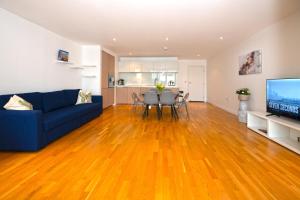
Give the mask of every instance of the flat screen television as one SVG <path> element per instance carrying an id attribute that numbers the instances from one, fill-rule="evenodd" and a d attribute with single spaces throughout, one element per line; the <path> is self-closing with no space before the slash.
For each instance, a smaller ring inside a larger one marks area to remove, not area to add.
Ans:
<path id="1" fill-rule="evenodd" d="M 266 98 L 267 112 L 271 113 L 272 114 L 280 116 L 284 116 L 299 120 L 300 120 L 300 79 L 290 78 L 292 79 L 271 79 L 267 80 L 266 85 Z"/>

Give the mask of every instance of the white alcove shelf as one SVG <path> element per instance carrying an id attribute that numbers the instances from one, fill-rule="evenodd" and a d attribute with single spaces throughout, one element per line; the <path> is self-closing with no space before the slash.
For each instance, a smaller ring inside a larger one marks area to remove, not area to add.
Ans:
<path id="1" fill-rule="evenodd" d="M 82 75 L 83 78 L 96 78 L 98 76 L 94 75 Z"/>
<path id="2" fill-rule="evenodd" d="M 94 65 L 82 65 L 83 68 L 96 68 L 98 66 Z"/>
<path id="3" fill-rule="evenodd" d="M 250 111 L 248 113 L 248 118 L 247 127 L 252 130 L 283 146 L 299 154 L 300 154 L 300 122 L 296 120 L 290 119 L 285 117 L 271 116 L 265 116 L 269 113 L 258 112 L 254 112 Z"/>
<path id="4" fill-rule="evenodd" d="M 73 65 L 74 63 L 73 62 L 69 62 L 65 61 L 56 60 L 56 63 L 62 64 L 66 64 Z"/>
<path id="5" fill-rule="evenodd" d="M 71 66 L 70 69 L 85 69 L 83 67 L 73 66 Z"/>

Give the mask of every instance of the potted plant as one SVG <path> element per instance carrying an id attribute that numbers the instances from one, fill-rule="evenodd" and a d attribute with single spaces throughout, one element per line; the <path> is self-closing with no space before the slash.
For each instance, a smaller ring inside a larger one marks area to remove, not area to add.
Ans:
<path id="1" fill-rule="evenodd" d="M 164 84 L 161 83 L 157 83 L 156 85 L 156 89 L 161 93 L 164 89 L 165 88 Z"/>
<path id="2" fill-rule="evenodd" d="M 237 90 L 236 89 L 236 94 L 238 94 L 239 104 L 238 117 L 240 122 L 247 123 L 247 118 L 248 102 L 249 98 L 251 94 L 248 88 L 242 88 Z"/>
<path id="3" fill-rule="evenodd" d="M 238 94 L 238 99 L 241 101 L 248 101 L 251 94 L 249 89 L 247 88 L 243 88 L 236 90 L 236 94 Z"/>

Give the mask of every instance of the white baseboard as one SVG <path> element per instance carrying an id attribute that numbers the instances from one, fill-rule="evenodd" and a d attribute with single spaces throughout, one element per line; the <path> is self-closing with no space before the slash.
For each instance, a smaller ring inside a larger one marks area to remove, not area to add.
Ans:
<path id="1" fill-rule="evenodd" d="M 217 107 L 228 112 L 232 114 L 237 115 L 237 110 L 229 109 L 228 107 L 218 104 L 213 103 L 211 102 L 207 102 L 211 104 L 212 104 L 212 105 Z"/>

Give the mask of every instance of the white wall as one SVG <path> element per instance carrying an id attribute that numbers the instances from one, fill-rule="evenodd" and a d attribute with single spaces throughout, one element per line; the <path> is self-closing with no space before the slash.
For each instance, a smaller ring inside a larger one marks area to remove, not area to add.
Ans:
<path id="1" fill-rule="evenodd" d="M 208 83 L 208 101 L 213 104 L 233 113 L 236 113 L 238 108 L 238 102 L 235 90 L 239 88 L 248 87 L 252 93 L 250 103 L 250 109 L 252 110 L 265 111 L 265 83 L 266 79 L 271 78 L 296 77 L 300 77 L 300 12 L 295 14 L 284 19 L 276 24 L 270 26 L 254 35 L 247 40 L 240 43 L 232 48 L 220 53 L 208 60 L 208 71 L 207 75 Z M 238 76 L 238 57 L 253 50 L 258 50 L 262 49 L 262 68 L 263 72 L 261 74 Z"/>
<path id="2" fill-rule="evenodd" d="M 188 91 L 188 66 L 203 66 L 205 70 L 205 74 L 206 74 L 206 69 L 207 61 L 205 60 L 178 60 L 179 65 L 179 69 L 177 77 L 177 84 L 180 90 L 183 90 L 184 92 Z M 205 75 L 205 81 L 204 87 L 205 89 L 204 95 L 205 95 L 204 99 L 206 102 L 207 96 L 207 89 L 206 85 L 207 80 Z M 197 76 L 196 73 L 195 76 Z"/>
<path id="3" fill-rule="evenodd" d="M 82 46 L 82 65 L 85 66 L 96 66 L 94 67 L 85 67 L 83 71 L 82 72 L 82 89 L 87 91 L 91 91 L 94 94 L 101 95 L 101 47 L 96 45 L 91 45 L 87 46 Z M 87 77 L 85 75 L 94 75 L 97 77 L 93 78 Z"/>
<path id="4" fill-rule="evenodd" d="M 0 22 L 1 26 L 0 37 L 0 94 L 17 93 L 21 92 L 42 91 L 50 91 L 69 88 L 81 88 L 81 71 L 68 68 L 72 65 L 60 64 L 56 63 L 57 51 L 59 49 L 63 49 L 70 52 L 70 61 L 74 62 L 74 66 L 81 64 L 81 47 L 80 45 L 62 37 L 41 27 L 15 15 L 0 8 Z"/>

